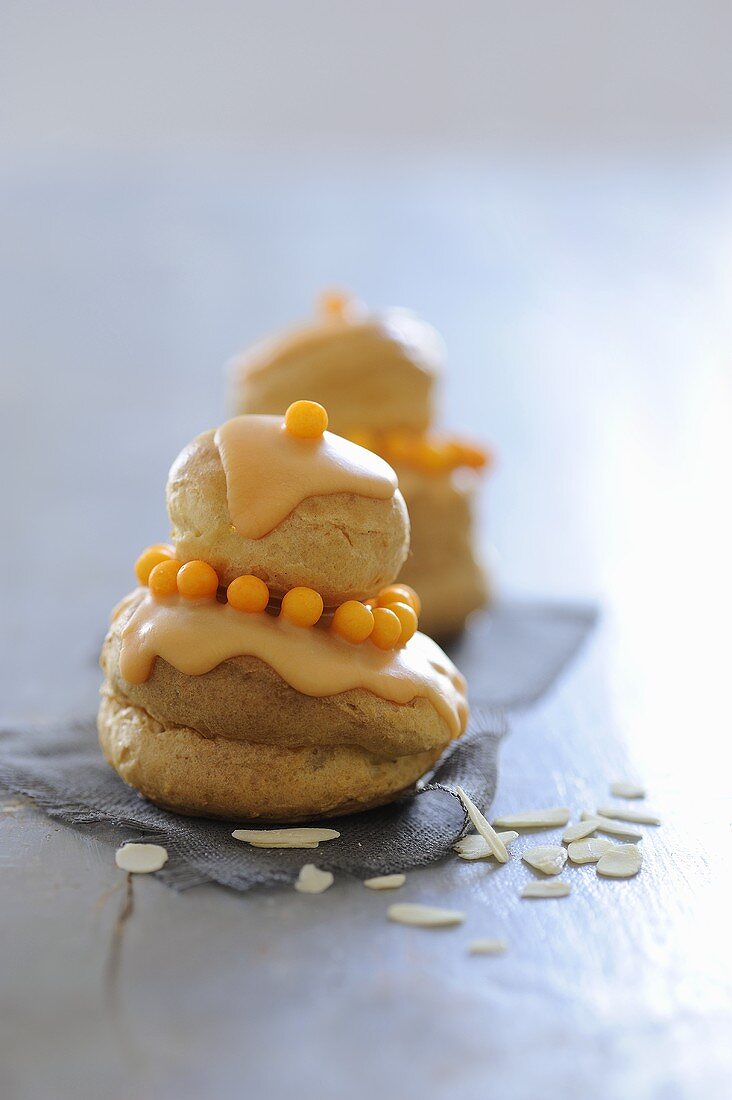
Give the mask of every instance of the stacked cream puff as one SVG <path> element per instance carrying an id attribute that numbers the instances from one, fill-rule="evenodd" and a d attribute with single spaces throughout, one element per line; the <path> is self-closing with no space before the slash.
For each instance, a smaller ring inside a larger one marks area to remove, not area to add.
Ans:
<path id="1" fill-rule="evenodd" d="M 447 637 L 461 630 L 469 614 L 487 603 L 489 593 L 485 571 L 478 559 L 474 544 L 474 517 L 477 488 L 490 459 L 486 449 L 434 431 L 434 393 L 444 357 L 443 341 L 431 326 L 407 310 L 395 309 L 370 314 L 360 303 L 339 293 L 323 296 L 316 320 L 262 341 L 233 361 L 231 375 L 233 404 L 238 413 L 282 413 L 302 391 L 328 407 L 333 429 L 384 457 L 396 469 L 411 519 L 411 553 L 399 577 L 417 589 L 423 599 L 423 627 L 437 637 Z"/>
<path id="2" fill-rule="evenodd" d="M 465 681 L 439 647 L 418 629 L 419 598 L 409 586 L 394 583 L 409 549 L 409 520 L 394 470 L 379 456 L 328 431 L 326 409 L 313 401 L 296 401 L 283 416 L 243 415 L 195 438 L 172 464 L 167 487 L 167 505 L 172 527 L 172 542 L 147 548 L 135 564 L 139 585 L 114 611 L 100 660 L 105 675 L 98 721 L 100 740 L 107 759 L 126 782 L 158 805 L 187 814 L 287 822 L 366 809 L 392 800 L 424 774 L 467 723 Z"/>

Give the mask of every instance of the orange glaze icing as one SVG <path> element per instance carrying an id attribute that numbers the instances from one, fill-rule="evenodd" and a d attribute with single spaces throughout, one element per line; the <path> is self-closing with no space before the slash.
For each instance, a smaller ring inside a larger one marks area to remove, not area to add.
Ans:
<path id="1" fill-rule="evenodd" d="M 252 656 L 266 663 L 296 690 L 308 696 L 323 697 L 354 689 L 365 689 L 383 699 L 405 705 L 416 697 L 426 697 L 445 721 L 453 737 L 464 732 L 468 715 L 465 680 L 442 650 L 429 637 L 417 632 L 404 647 L 386 652 L 367 644 L 354 646 L 323 628 L 306 630 L 271 615 L 244 615 L 225 604 L 204 600 L 198 601 L 175 596 L 162 600 L 153 598 L 147 590 L 139 589 L 119 606 L 127 621 L 123 627 L 120 660 L 120 674 L 131 683 L 140 684 L 148 679 L 158 655 L 185 675 L 202 675 L 235 656 Z"/>
<path id="2" fill-rule="evenodd" d="M 297 438 L 286 430 L 280 416 L 250 416 L 234 417 L 217 429 L 214 438 L 225 470 L 229 515 L 233 526 L 247 539 L 260 539 L 274 529 L 306 498 L 337 493 L 352 493 L 366 498 L 391 499 L 397 487 L 397 475 L 383 459 L 328 431 L 316 439 Z"/>

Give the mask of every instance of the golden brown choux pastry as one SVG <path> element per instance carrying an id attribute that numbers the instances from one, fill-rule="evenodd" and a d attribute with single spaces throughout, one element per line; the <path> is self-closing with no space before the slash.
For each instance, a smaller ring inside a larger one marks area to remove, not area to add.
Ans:
<path id="1" fill-rule="evenodd" d="M 361 452 L 377 480 L 380 476 L 385 490 L 378 496 L 364 496 L 345 491 L 305 495 L 266 532 L 232 522 L 227 497 L 227 450 L 213 430 L 196 437 L 180 454 L 171 468 L 166 494 L 176 557 L 182 562 L 200 558 L 212 564 L 224 586 L 241 574 L 254 574 L 266 582 L 273 597 L 281 597 L 288 589 L 305 584 L 319 591 L 327 607 L 351 599 L 363 599 L 395 578 L 407 556 L 409 547 L 409 524 L 406 507 L 392 471 L 380 458 L 373 464 L 360 448 L 341 440 L 339 447 Z M 267 453 L 261 442 L 274 431 L 292 449 L 291 461 L 301 467 L 300 456 L 309 449 L 309 441 L 281 436 L 281 417 L 240 417 L 218 429 L 218 435 L 257 432 L 251 443 L 252 453 Z M 276 492 L 265 457 L 255 478 L 255 492 L 264 494 Z"/>
<path id="2" fill-rule="evenodd" d="M 237 411 L 281 413 L 303 388 L 328 407 L 335 429 L 385 458 L 397 472 L 411 518 L 411 552 L 399 576 L 419 590 L 423 603 L 423 621 L 429 633 L 444 639 L 459 632 L 472 612 L 486 605 L 490 596 L 489 580 L 475 548 L 474 515 L 480 471 L 491 459 L 485 449 L 431 430 L 435 386 L 441 372 L 445 349 L 439 336 L 430 325 L 403 309 L 370 314 L 360 303 L 344 294 L 332 293 L 323 297 L 315 320 L 262 341 L 233 361 L 231 374 L 232 400 Z"/>
<path id="3" fill-rule="evenodd" d="M 398 578 L 417 590 L 422 601 L 420 627 L 431 636 L 446 639 L 459 633 L 471 613 L 485 606 L 491 599 L 487 574 L 476 556 L 474 524 L 475 500 L 480 480 L 479 472 L 466 468 L 429 473 L 405 467 L 398 471 L 400 484 L 408 496 L 412 541 L 420 550 L 408 557 Z"/>
<path id="4" fill-rule="evenodd" d="M 304 392 L 327 407 L 332 429 L 345 437 L 359 430 L 379 431 L 404 430 L 423 432 L 433 419 L 432 395 L 445 350 L 437 330 L 406 309 L 392 309 L 379 313 L 369 313 L 357 301 L 335 294 L 322 297 L 318 316 L 312 321 L 261 341 L 234 359 L 231 365 L 232 404 L 236 412 L 280 414 Z"/>
<path id="5" fill-rule="evenodd" d="M 398 494 L 394 473 L 381 459 L 325 431 L 325 411 L 312 402 L 298 402 L 285 418 L 241 417 L 196 440 L 172 469 L 171 519 L 183 496 L 195 513 L 201 557 L 182 559 L 176 551 L 187 544 L 176 527 L 176 545 L 159 544 L 142 553 L 136 567 L 140 586 L 115 609 L 100 661 L 105 675 L 97 727 L 106 758 L 126 782 L 160 806 L 187 814 L 284 822 L 362 810 L 389 801 L 414 783 L 466 727 L 465 681 L 439 647 L 417 629 L 419 598 L 400 584 L 371 589 L 368 603 L 348 597 L 344 577 L 362 577 L 368 554 L 358 536 L 364 504 L 392 505 Z M 313 539 L 314 574 L 306 572 L 311 553 L 299 527 L 287 522 L 310 501 L 316 513 L 331 517 L 336 503 L 353 562 L 344 551 L 329 560 L 318 538 Z M 330 606 L 313 584 L 282 588 L 288 573 L 288 544 L 293 558 L 302 557 L 302 580 L 323 575 L 337 600 Z M 371 545 L 370 575 L 394 576 L 385 565 L 397 541 L 381 526 Z M 267 539 L 279 531 L 280 560 L 274 570 Z M 391 523 L 407 539 L 407 522 L 400 507 Z M 249 545 L 245 557 L 237 558 L 235 534 Z M 271 569 L 277 583 L 271 590 L 262 575 Z M 251 572 L 230 576 L 240 560 Z"/>

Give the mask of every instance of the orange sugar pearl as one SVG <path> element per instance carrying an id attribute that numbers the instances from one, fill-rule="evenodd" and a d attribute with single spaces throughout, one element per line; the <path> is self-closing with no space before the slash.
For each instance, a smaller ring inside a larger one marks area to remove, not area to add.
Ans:
<path id="1" fill-rule="evenodd" d="M 415 452 L 417 445 L 417 440 L 415 436 L 407 432 L 395 430 L 388 433 L 384 438 L 384 447 L 389 457 L 397 461 L 401 460 L 408 462 L 414 458 Z"/>
<path id="2" fill-rule="evenodd" d="M 178 572 L 181 568 L 181 563 L 175 559 L 169 559 L 156 564 L 151 571 L 148 580 L 150 591 L 158 598 L 165 597 L 177 594 L 177 578 Z"/>
<path id="3" fill-rule="evenodd" d="M 377 606 L 383 607 L 387 607 L 392 603 L 400 602 L 405 603 L 413 608 L 418 617 L 421 613 L 421 602 L 420 598 L 414 589 L 407 585 L 402 583 L 395 583 L 380 590 L 376 599 Z"/>
<path id="4" fill-rule="evenodd" d="M 374 628 L 374 616 L 370 608 L 358 601 L 350 600 L 340 605 L 335 611 L 331 625 L 331 630 L 350 643 L 357 644 L 364 642 L 371 634 Z"/>
<path id="5" fill-rule="evenodd" d="M 300 439 L 316 439 L 322 436 L 328 425 L 328 414 L 324 407 L 316 402 L 305 400 L 299 400 L 290 405 L 285 414 L 285 427 L 290 434 Z"/>
<path id="6" fill-rule="evenodd" d="M 398 616 L 394 611 L 383 607 L 378 607 L 373 610 L 374 626 L 369 639 L 380 649 L 387 650 L 394 648 L 399 641 L 401 633 L 401 624 Z"/>
<path id="7" fill-rule="evenodd" d="M 334 290 L 327 290 L 320 294 L 318 301 L 319 308 L 322 313 L 328 317 L 337 318 L 343 317 L 352 302 L 352 297 L 348 292 L 332 289 Z"/>
<path id="8" fill-rule="evenodd" d="M 418 628 L 418 618 L 413 608 L 405 602 L 395 602 L 388 605 L 387 610 L 393 611 L 397 616 L 401 625 L 401 634 L 399 640 L 399 645 L 405 645 L 414 635 Z"/>
<path id="9" fill-rule="evenodd" d="M 164 544 L 156 544 L 147 548 L 138 558 L 135 564 L 135 571 L 138 579 L 142 585 L 147 585 L 151 570 L 160 563 L 173 558 L 173 552 L 171 548 Z"/>
<path id="10" fill-rule="evenodd" d="M 206 562 L 201 560 L 191 560 L 183 565 L 177 575 L 177 588 L 179 593 L 186 598 L 214 598 L 218 588 L 218 576 L 215 570 Z"/>
<path id="11" fill-rule="evenodd" d="M 487 449 L 471 444 L 456 441 L 453 445 L 456 448 L 459 464 L 476 469 L 482 469 L 488 465 L 492 460 L 491 454 Z"/>
<path id="12" fill-rule="evenodd" d="M 281 613 L 287 620 L 296 625 L 306 627 L 316 625 L 323 612 L 323 600 L 319 593 L 307 587 L 295 587 L 286 593 L 282 600 Z"/>
<path id="13" fill-rule="evenodd" d="M 227 598 L 230 605 L 238 611 L 253 613 L 264 611 L 269 601 L 269 590 L 264 581 L 253 575 L 241 575 L 230 583 L 227 589 Z"/>
<path id="14" fill-rule="evenodd" d="M 434 439 L 423 439 L 416 448 L 415 458 L 421 468 L 429 472 L 438 473 L 451 469 L 454 465 L 454 450 L 450 444 Z"/>

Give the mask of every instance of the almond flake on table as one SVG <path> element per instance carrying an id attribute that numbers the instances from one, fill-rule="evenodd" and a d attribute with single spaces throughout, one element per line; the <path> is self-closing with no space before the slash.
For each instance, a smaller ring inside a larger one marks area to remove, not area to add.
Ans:
<path id="1" fill-rule="evenodd" d="M 504 953 L 507 949 L 507 945 L 506 941 L 499 939 L 477 939 L 468 943 L 467 948 L 469 954 L 474 955 L 494 955 Z"/>
<path id="2" fill-rule="evenodd" d="M 396 873 L 387 875 L 373 877 L 363 881 L 363 885 L 370 889 L 377 890 L 387 890 L 400 888 L 406 881 L 406 875 L 402 873 Z"/>
<path id="3" fill-rule="evenodd" d="M 662 823 L 658 816 L 647 810 L 636 810 L 628 808 L 605 806 L 597 810 L 597 815 L 616 820 L 638 824 L 642 824 L 654 826 L 658 826 Z"/>
<path id="4" fill-rule="evenodd" d="M 589 836 L 594 832 L 596 827 L 592 818 L 569 825 L 562 834 L 562 841 L 566 844 L 583 839 Z"/>
<path id="5" fill-rule="evenodd" d="M 612 796 L 627 799 L 641 799 L 646 797 L 646 792 L 641 786 L 626 782 L 615 782 L 611 784 L 609 789 Z"/>
<path id="6" fill-rule="evenodd" d="M 508 862 L 509 856 L 507 848 L 495 830 L 461 787 L 457 784 L 455 789 L 462 803 L 471 822 L 476 830 L 484 839 L 498 862 L 503 863 Z"/>
<path id="7" fill-rule="evenodd" d="M 562 880 L 539 880 L 528 883 L 524 886 L 520 896 L 523 898 L 555 898 L 564 897 L 570 894 L 571 890 L 570 883 Z"/>
<path id="8" fill-rule="evenodd" d="M 146 843 L 127 843 L 117 850 L 115 856 L 116 865 L 121 869 L 130 873 L 143 874 L 155 872 L 161 869 L 168 860 L 168 853 L 166 849 L 158 844 Z"/>
<path id="9" fill-rule="evenodd" d="M 595 863 L 603 856 L 618 846 L 612 841 L 605 838 L 590 838 L 571 842 L 568 846 L 568 856 L 572 863 L 579 864 Z"/>
<path id="10" fill-rule="evenodd" d="M 453 849 L 461 859 L 470 861 L 494 858 L 494 854 L 484 837 L 477 833 L 472 833 L 462 838 L 454 844 Z M 504 831 L 497 834 L 500 839 L 507 848 L 520 835 L 514 831 Z"/>
<path id="11" fill-rule="evenodd" d="M 295 848 L 302 849 L 318 847 L 319 843 L 339 838 L 341 834 L 336 830 L 324 828 L 303 828 L 294 828 L 256 830 L 238 829 L 233 831 L 231 835 L 235 839 L 248 843 L 253 847 L 264 848 Z"/>
<path id="12" fill-rule="evenodd" d="M 549 845 L 539 845 L 522 851 L 521 856 L 524 861 L 535 869 L 540 871 L 547 875 L 555 875 L 560 874 L 567 860 L 567 851 L 563 846 Z"/>
<path id="13" fill-rule="evenodd" d="M 334 883 L 334 877 L 331 872 L 322 870 L 313 864 L 306 864 L 301 868 L 298 878 L 295 883 L 295 890 L 302 893 L 313 894 L 320 894 L 329 888 Z"/>
<path id="14" fill-rule="evenodd" d="M 0 812 L 10 814 L 20 809 L 24 809 L 26 805 L 30 805 L 30 800 L 26 801 L 12 801 L 5 803 L 0 806 Z"/>
<path id="15" fill-rule="evenodd" d="M 597 873 L 606 877 L 621 878 L 631 877 L 638 873 L 641 868 L 642 860 L 642 854 L 640 848 L 634 844 L 624 844 L 622 845 L 613 845 L 613 850 L 602 856 L 596 866 Z"/>
<path id="16" fill-rule="evenodd" d="M 493 820 L 494 826 L 507 829 L 536 828 L 563 826 L 567 824 L 571 815 L 570 809 L 564 807 L 525 811 L 510 815 L 504 815 Z"/>
<path id="17" fill-rule="evenodd" d="M 596 814 L 585 813 L 581 815 L 583 820 L 594 822 L 595 830 L 611 835 L 618 836 L 626 839 L 641 840 L 643 835 L 629 825 L 614 819 L 607 818 Z"/>
<path id="18" fill-rule="evenodd" d="M 388 919 L 402 924 L 423 927 L 447 927 L 462 923 L 465 918 L 464 912 L 414 903 L 392 904 L 387 911 Z"/>

